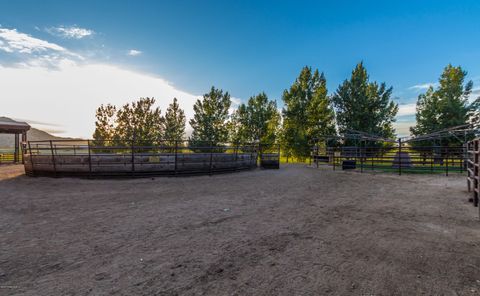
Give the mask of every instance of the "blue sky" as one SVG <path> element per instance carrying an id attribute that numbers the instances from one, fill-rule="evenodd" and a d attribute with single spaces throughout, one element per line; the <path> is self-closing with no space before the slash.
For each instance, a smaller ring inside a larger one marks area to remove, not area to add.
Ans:
<path id="1" fill-rule="evenodd" d="M 394 87 L 394 95 L 403 107 L 398 127 L 400 133 L 413 123 L 412 108 L 423 85 L 436 82 L 444 66 L 450 63 L 464 67 L 474 81 L 476 92 L 480 82 L 480 1 L 152 1 L 0 1 L 0 29 L 4 29 L 3 50 L 0 42 L 0 73 L 10 78 L 12 69 L 47 67 L 51 71 L 61 71 L 66 68 L 55 64 L 69 59 L 78 66 L 101 65 L 160 79 L 176 90 L 195 96 L 203 94 L 213 85 L 229 91 L 234 97 L 243 100 L 263 90 L 281 106 L 281 94 L 295 79 L 303 65 L 308 65 L 325 72 L 330 93 L 348 76 L 357 62 L 364 61 L 372 80 L 383 81 Z M 17 42 L 11 30 L 60 47 L 64 49 L 22 50 L 14 46 Z M 63 119 L 54 119 L 52 125 L 62 127 L 55 132 L 76 136 L 90 136 L 93 122 L 83 130 L 71 127 L 84 121 L 65 123 Z M 52 114 L 37 108 L 35 113 L 6 110 L 7 115 L 50 123 Z M 119 103 L 136 99 L 115 97 L 89 101 L 92 106 L 112 100 Z M 162 102 L 170 100 L 168 91 L 153 94 Z M 91 106 L 87 117 L 90 123 L 94 110 Z M 94 68 L 95 73 L 103 73 L 101 68 Z M 7 99 L 0 91 L 0 101 Z M 64 111 L 70 104 L 64 104 L 60 110 Z"/>

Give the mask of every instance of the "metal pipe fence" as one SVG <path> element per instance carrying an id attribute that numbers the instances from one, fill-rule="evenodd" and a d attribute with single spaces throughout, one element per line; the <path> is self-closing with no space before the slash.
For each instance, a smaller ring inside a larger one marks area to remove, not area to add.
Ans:
<path id="1" fill-rule="evenodd" d="M 129 140 L 55 140 L 53 141 L 31 141 L 27 144 L 25 157 L 26 161 L 25 166 L 27 174 L 33 176 L 45 175 L 60 176 L 68 176 L 75 175 L 92 177 L 99 176 L 136 176 L 159 175 L 200 174 L 209 174 L 257 168 L 257 158 L 263 158 L 260 149 L 271 150 L 270 145 L 258 144 L 239 144 L 169 140 L 145 141 Z"/>
<path id="2" fill-rule="evenodd" d="M 451 173 L 463 173 L 467 171 L 467 151 L 465 146 L 424 146 L 390 145 L 392 146 L 368 147 L 325 147 L 321 149 L 317 146 L 313 147 L 311 156 L 313 164 L 317 166 L 326 165 L 330 166 L 335 170 L 339 168 L 357 170 L 361 172 L 368 171 L 396 173 L 400 175 L 403 173 L 438 173 L 447 175 Z"/>

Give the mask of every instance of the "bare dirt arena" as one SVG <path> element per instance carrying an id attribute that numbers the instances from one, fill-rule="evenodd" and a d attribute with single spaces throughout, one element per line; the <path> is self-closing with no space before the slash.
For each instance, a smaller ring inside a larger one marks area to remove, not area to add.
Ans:
<path id="1" fill-rule="evenodd" d="M 0 166 L 0 295 L 328 295 L 480 295 L 480 226 L 477 209 L 468 203 L 465 176 L 394 175 L 347 172 L 309 168 L 302 165 L 289 165 L 277 170 L 258 170 L 224 175 L 175 178 L 92 180 L 41 178 L 25 177 L 21 166 Z"/>

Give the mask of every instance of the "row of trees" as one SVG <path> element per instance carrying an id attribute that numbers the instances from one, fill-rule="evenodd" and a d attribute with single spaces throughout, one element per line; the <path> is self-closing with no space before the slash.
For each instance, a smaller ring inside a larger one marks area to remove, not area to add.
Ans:
<path id="1" fill-rule="evenodd" d="M 96 111 L 96 127 L 93 136 L 95 145 L 109 145 L 113 143 L 120 145 L 129 145 L 129 141 L 133 140 L 141 142 L 145 145 L 152 145 L 160 139 L 166 140 L 170 143 L 176 140 L 183 139 L 185 135 L 185 124 L 186 120 L 184 111 L 180 107 L 175 97 L 167 109 L 165 116 L 161 116 L 161 111 L 158 107 L 154 107 L 155 99 L 151 98 L 140 98 L 138 101 L 124 105 L 120 108 L 110 104 L 100 106 Z"/>
<path id="2" fill-rule="evenodd" d="M 359 63 L 351 73 L 351 77 L 343 82 L 331 96 L 328 95 L 327 82 L 324 74 L 305 66 L 290 88 L 284 91 L 282 98 L 284 105 L 282 111 L 278 110 L 276 102 L 269 99 L 264 92 L 251 97 L 232 112 L 230 94 L 214 87 L 193 105 L 194 115 L 189 122 L 193 132 L 189 138 L 191 145 L 231 143 L 244 143 L 258 141 L 268 144 L 282 143 L 284 154 L 301 158 L 308 156 L 312 141 L 322 135 L 349 134 L 352 130 L 364 132 L 387 138 L 394 137 L 395 131 L 392 125 L 398 112 L 398 105 L 392 99 L 392 88 L 383 83 L 371 82 L 363 63 Z M 118 109 L 111 105 L 100 106 L 96 113 L 96 128 L 93 138 L 98 141 L 105 139 L 139 139 L 148 143 L 159 139 L 174 140 L 185 139 L 185 115 L 175 98 L 163 117 L 159 108 L 154 108 L 155 99 L 143 98 L 138 101 Z M 448 65 L 441 76 L 438 89 L 429 88 L 426 93 L 419 96 L 417 106 L 417 125 L 411 129 L 412 134 L 418 135 L 461 124 L 473 120 L 478 109 L 478 102 L 469 103 L 468 98 L 472 91 L 473 82 L 464 83 L 466 72 L 459 67 Z"/>

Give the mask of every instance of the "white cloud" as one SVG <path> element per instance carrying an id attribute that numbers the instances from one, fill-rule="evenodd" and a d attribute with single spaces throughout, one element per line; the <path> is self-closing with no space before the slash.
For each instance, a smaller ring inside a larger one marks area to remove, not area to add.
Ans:
<path id="1" fill-rule="evenodd" d="M 416 103 L 411 103 L 409 104 L 399 104 L 399 109 L 397 115 L 398 116 L 403 116 L 414 115 L 416 112 Z"/>
<path id="2" fill-rule="evenodd" d="M 394 128 L 398 137 L 410 136 L 410 127 L 414 126 L 415 125 L 415 121 L 404 121 L 400 122 L 394 122 L 393 125 Z"/>
<path id="3" fill-rule="evenodd" d="M 0 80 L 2 84 L 0 103 L 2 107 L 0 116 L 25 119 L 37 126 L 46 129 L 63 136 L 91 138 L 94 129 L 95 111 L 100 105 L 109 103 L 119 106 L 142 97 L 155 97 L 157 106 L 164 112 L 175 96 L 178 100 L 180 105 L 185 111 L 187 121 L 193 117 L 193 106 L 197 99 L 202 97 L 177 89 L 166 80 L 155 76 L 126 69 L 118 66 L 90 61 L 56 44 L 43 40 L 12 30 L 0 28 L 0 50 L 13 53 L 21 59 L 15 63 L 0 63 Z M 240 100 L 232 97 L 233 105 L 238 105 Z M 47 122 L 56 128 L 38 123 Z"/>
<path id="4" fill-rule="evenodd" d="M 137 56 L 142 54 L 142 51 L 133 49 L 132 49 L 128 51 L 127 55 L 132 56 Z"/>
<path id="5" fill-rule="evenodd" d="M 409 87 L 409 89 L 418 91 L 425 90 L 431 87 L 434 87 L 438 85 L 438 83 L 422 83 L 424 84 L 419 84 Z"/>
<path id="6" fill-rule="evenodd" d="M 177 89 L 163 79 L 106 64 L 92 64 L 80 65 L 70 60 L 62 60 L 55 70 L 45 67 L 40 63 L 36 66 L 32 64 L 24 67 L 6 67 L 0 66 L 0 81 L 2 81 L 2 97 L 7 99 L 1 99 L 2 111 L 8 113 L 0 115 L 37 121 L 46 121 L 61 125 L 61 129 L 68 131 L 61 136 L 66 136 L 90 138 L 94 130 L 94 116 L 96 108 L 102 104 L 112 103 L 119 106 L 142 97 L 155 97 L 158 105 L 164 113 L 173 96 L 177 98 L 181 107 L 185 109 L 187 120 L 193 116 L 193 103 L 200 97 Z"/>
<path id="7" fill-rule="evenodd" d="M 93 30 L 82 28 L 75 26 L 67 27 L 62 26 L 58 27 L 54 27 L 46 29 L 47 32 L 53 35 L 61 36 L 62 37 L 72 39 L 81 39 L 85 37 L 93 35 L 95 33 Z"/>
<path id="8" fill-rule="evenodd" d="M 2 50 L 9 53 L 16 52 L 28 54 L 39 52 L 53 51 L 60 52 L 68 52 L 66 49 L 56 44 L 36 38 L 30 36 L 30 35 L 18 32 L 16 29 L 6 29 L 0 28 L 0 40 L 2 43 L 0 47 L 0 50 Z"/>
<path id="9" fill-rule="evenodd" d="M 473 88 L 471 93 L 468 98 L 468 100 L 470 103 L 480 98 L 480 87 L 476 87 L 478 88 Z"/>

